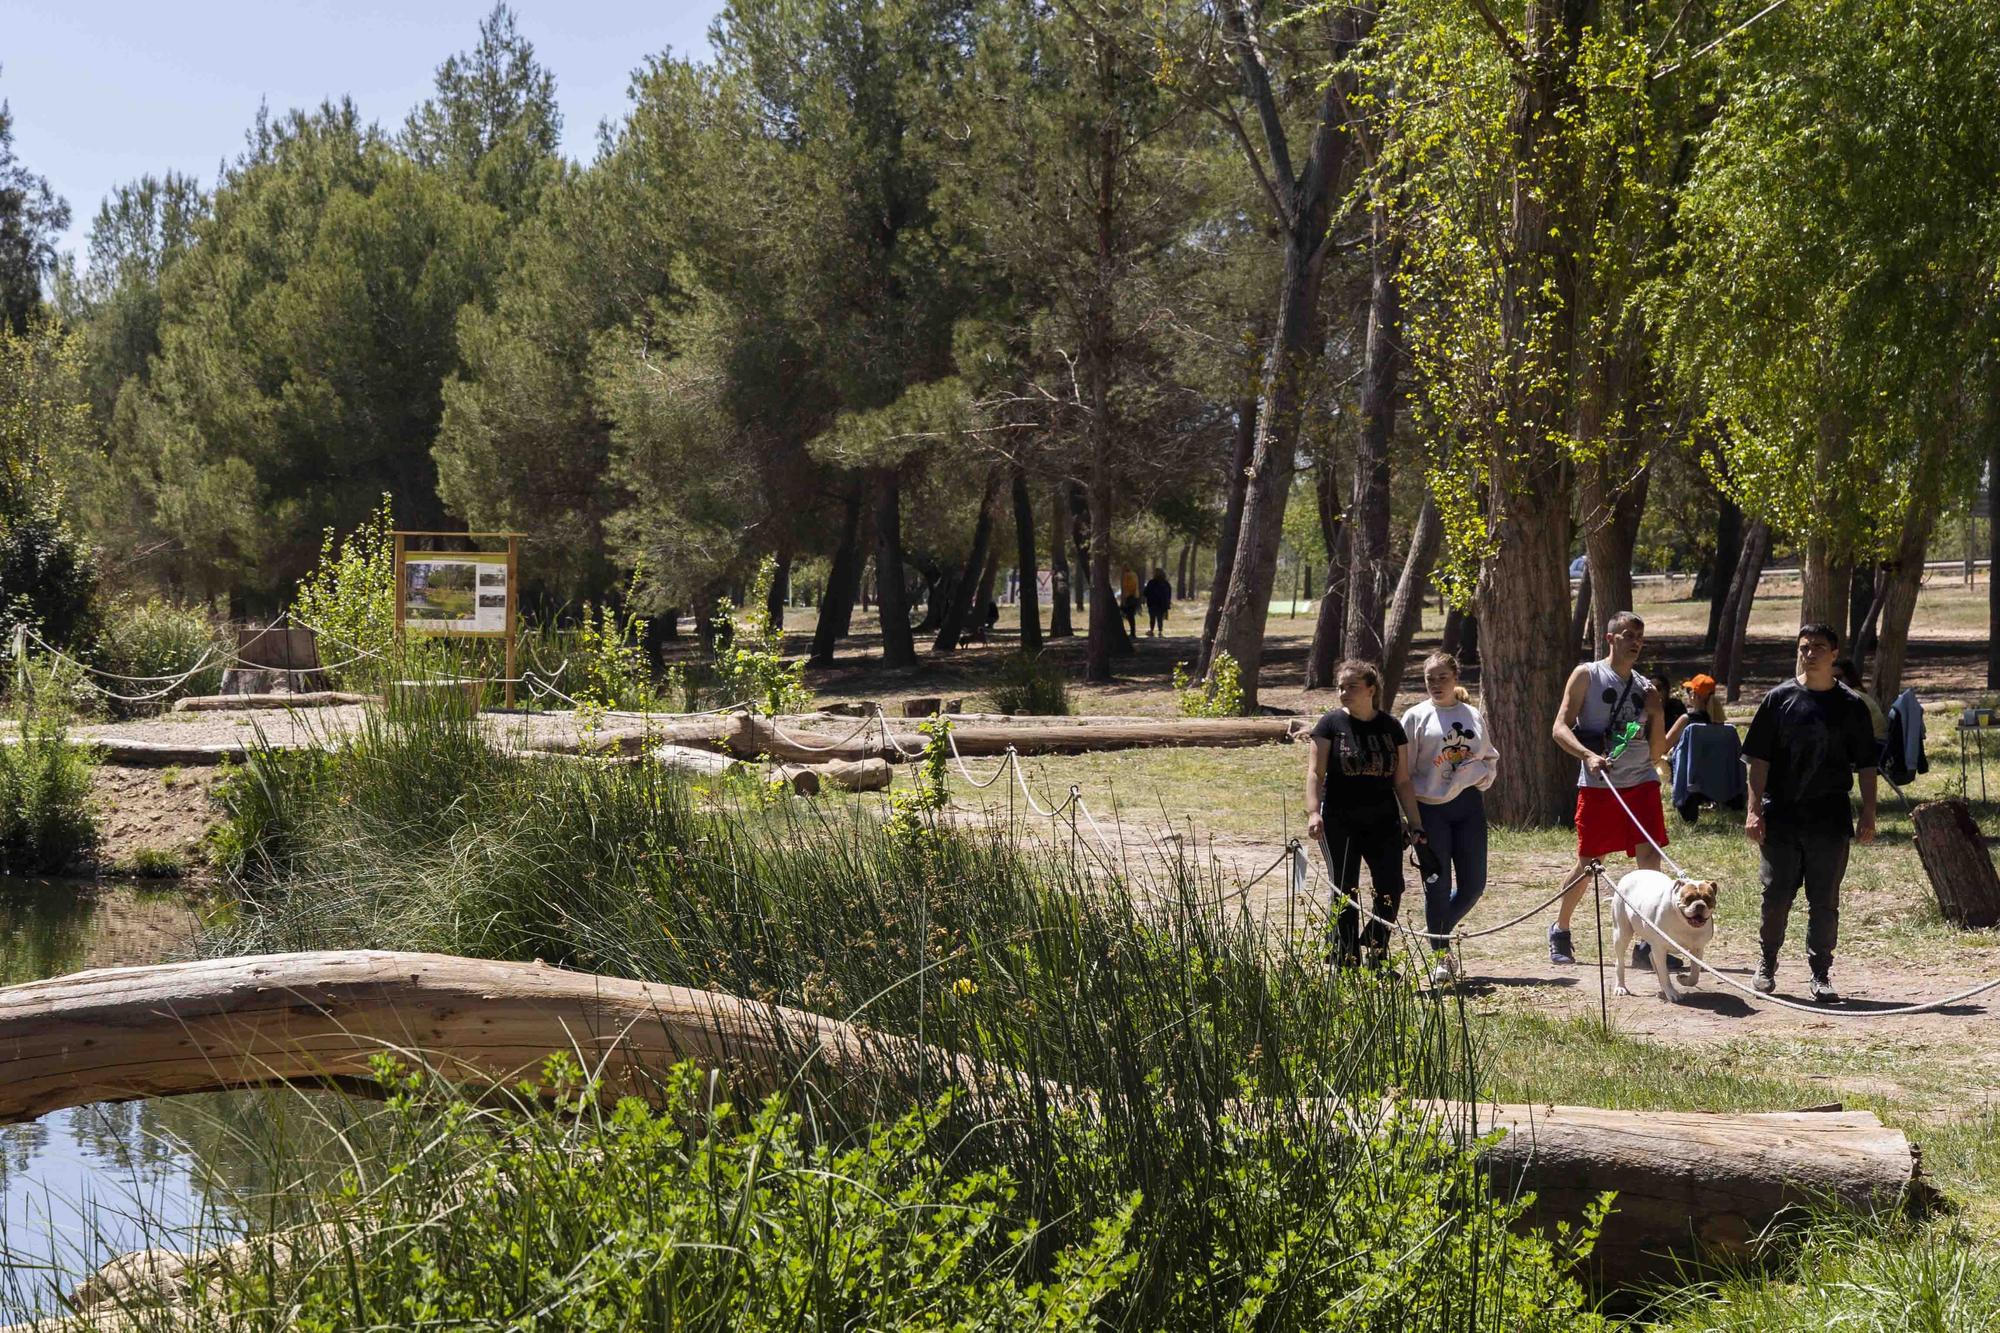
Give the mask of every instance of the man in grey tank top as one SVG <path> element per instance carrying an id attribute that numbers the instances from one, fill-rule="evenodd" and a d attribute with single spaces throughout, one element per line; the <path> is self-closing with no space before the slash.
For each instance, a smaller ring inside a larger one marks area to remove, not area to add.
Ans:
<path id="1" fill-rule="evenodd" d="M 1570 929 L 1573 912 L 1591 886 L 1583 876 L 1586 863 L 1620 851 L 1632 857 L 1638 868 L 1658 870 L 1662 859 L 1659 851 L 1668 841 L 1655 763 L 1664 752 L 1664 712 L 1661 692 L 1633 668 L 1644 645 L 1644 622 L 1630 611 L 1621 611 L 1608 621 L 1605 658 L 1576 666 L 1570 675 L 1551 732 L 1558 746 L 1579 760 L 1577 811 L 1578 859 L 1572 888 L 1561 900 L 1558 919 L 1548 930 L 1551 963 L 1574 963 Z"/>

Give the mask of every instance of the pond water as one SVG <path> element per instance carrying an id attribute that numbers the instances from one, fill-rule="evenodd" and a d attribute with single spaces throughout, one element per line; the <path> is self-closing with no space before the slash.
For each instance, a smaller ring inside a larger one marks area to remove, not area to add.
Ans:
<path id="1" fill-rule="evenodd" d="M 247 1224 L 266 1225 L 295 1184 L 334 1171 L 335 1129 L 349 1125 L 367 1108 L 335 1094 L 277 1091 L 228 1093 L 77 1107 L 19 1125 L 0 1126 L 0 1325 L 53 1311 L 84 1277 L 116 1255 L 140 1248 L 192 1248 L 239 1234 Z M 156 892 L 70 880 L 0 880 L 0 984 L 12 984 L 86 968 L 165 961 L 189 953 L 200 924 L 179 891 Z"/>

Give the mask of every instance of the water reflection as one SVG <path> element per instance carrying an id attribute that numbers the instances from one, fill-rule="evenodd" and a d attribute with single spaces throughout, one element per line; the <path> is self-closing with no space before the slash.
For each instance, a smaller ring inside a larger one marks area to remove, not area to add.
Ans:
<path id="1" fill-rule="evenodd" d="M 338 1137 L 375 1108 L 338 1095 L 275 1089 L 75 1107 L 26 1124 L 0 1127 L 0 1324 L 51 1312 L 81 1279 L 118 1254 L 141 1248 L 189 1249 L 294 1219 L 283 1215 L 307 1183 L 330 1179 L 347 1159 Z M 90 967 L 165 961 L 191 950 L 199 921 L 182 896 L 70 881 L 0 879 L 0 984 L 13 984 Z"/>

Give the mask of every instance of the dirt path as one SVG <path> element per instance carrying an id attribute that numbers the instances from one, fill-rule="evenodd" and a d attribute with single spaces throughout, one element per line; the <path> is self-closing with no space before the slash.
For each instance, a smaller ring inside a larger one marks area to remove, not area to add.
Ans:
<path id="1" fill-rule="evenodd" d="M 1907 1016 L 1857 1016 L 1948 995 L 2000 976 L 2000 931 L 1968 932 L 1948 949 L 1861 938 L 1841 951 L 1834 972 L 1845 1002 L 1827 1010 L 1804 1013 L 1754 1001 L 1707 978 L 1676 1006 L 1662 1002 L 1651 970 L 1628 969 L 1629 996 L 1608 995 L 1616 969 L 1606 960 L 1604 1007 L 1615 1031 L 1672 1043 L 1717 1043 L 1759 1039 L 1892 1040 L 1907 1046 L 1968 1043 L 2000 1065 L 2000 990 L 1937 1011 Z M 1170 885 L 1170 866 L 1184 848 L 1195 864 L 1212 863 L 1229 892 L 1269 924 L 1321 930 L 1329 910 L 1329 895 L 1316 852 L 1303 898 L 1293 896 L 1288 866 L 1269 867 L 1284 850 L 1279 842 L 1226 837 L 1194 838 L 1129 821 L 1102 826 L 1104 842 L 1081 820 L 1075 837 L 1078 854 L 1101 862 L 1115 857 L 1140 884 Z M 1585 898 L 1574 917 L 1575 966 L 1549 964 L 1545 931 L 1556 915 L 1553 907 L 1502 933 L 1463 943 L 1464 992 L 1488 1013 L 1511 1009 L 1552 1016 L 1596 1017 L 1600 1011 L 1598 956 L 1590 899 Z M 1574 863 L 1556 855 L 1519 854 L 1496 860 L 1494 879 L 1465 926 L 1472 931 L 1507 921 L 1552 895 Z M 1755 889 L 1726 895 L 1708 963 L 1747 988 L 1758 955 Z M 1804 902 L 1798 904 L 1780 968 L 1779 996 L 1805 1005 Z M 1842 908 L 1856 920 L 1903 909 L 1893 893 L 1849 888 Z M 1022 822 L 1021 839 L 1064 849 L 1072 842 L 1067 817 L 1053 833 L 1048 818 Z M 1428 967 L 1428 946 L 1406 938 L 1398 946 L 1406 972 Z M 1400 920 L 1422 928 L 1422 900 L 1411 871 Z M 1608 905 L 1604 913 L 1606 948 L 1612 933 Z"/>

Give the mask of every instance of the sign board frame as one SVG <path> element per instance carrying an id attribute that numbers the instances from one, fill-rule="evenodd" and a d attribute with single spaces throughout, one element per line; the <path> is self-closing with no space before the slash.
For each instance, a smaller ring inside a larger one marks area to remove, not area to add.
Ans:
<path id="1" fill-rule="evenodd" d="M 505 657 L 505 707 L 515 706 L 519 548 L 520 533 L 510 532 L 398 531 L 393 531 L 395 631 L 399 638 L 408 633 L 460 638 L 503 638 Z M 409 617 L 411 565 L 472 565 L 470 616 L 440 621 L 436 626 L 423 623 L 432 617 Z M 482 602 L 496 593 L 480 590 L 492 573 L 491 566 L 503 567 L 498 593 L 503 603 L 500 626 L 490 625 L 491 617 L 481 617 Z M 433 541 L 447 539 L 470 544 L 473 549 L 455 550 L 411 549 L 410 540 Z M 501 549 L 493 549 L 494 542 L 505 542 Z M 482 620 L 489 622 L 485 628 L 478 627 Z"/>

